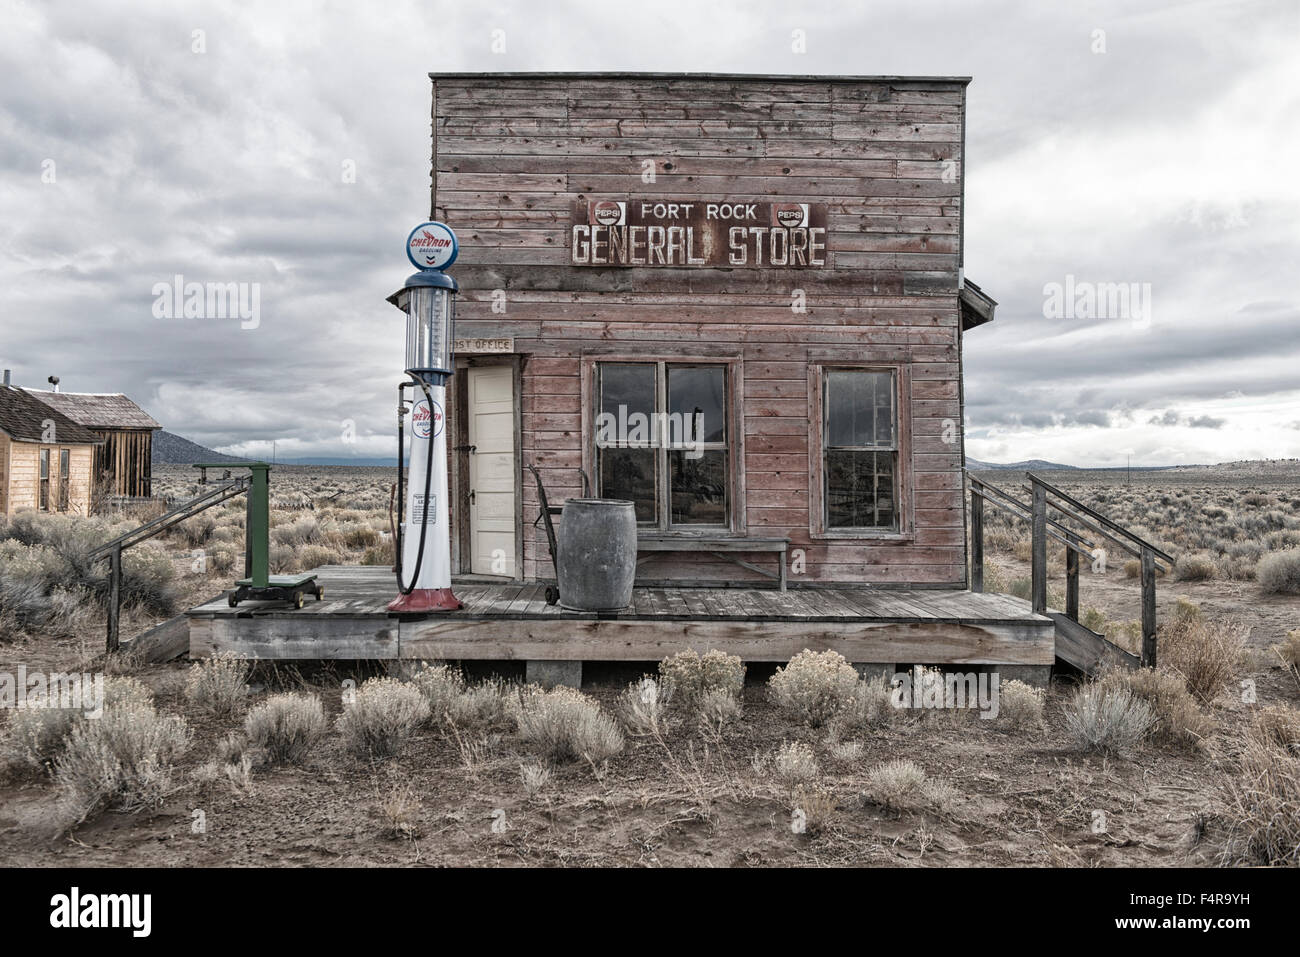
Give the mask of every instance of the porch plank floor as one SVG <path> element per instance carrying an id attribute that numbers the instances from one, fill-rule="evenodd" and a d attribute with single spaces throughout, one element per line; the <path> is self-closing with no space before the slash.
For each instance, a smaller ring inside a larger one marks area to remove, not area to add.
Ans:
<path id="1" fill-rule="evenodd" d="M 581 612 L 545 604 L 545 584 L 509 582 L 497 584 L 455 583 L 454 591 L 465 607 L 458 611 L 437 615 L 444 620 L 493 618 L 520 619 L 561 617 L 581 620 L 608 619 L 845 621 L 849 620 L 996 623 L 1010 624 L 1049 619 L 1032 615 L 1027 602 L 1012 596 L 937 589 L 902 589 L 872 586 L 823 588 L 798 586 L 784 593 L 770 588 L 637 587 L 631 608 L 615 613 Z M 326 598 L 296 611 L 279 602 L 245 601 L 232 610 L 221 595 L 186 612 L 192 618 L 243 618 L 264 616 L 302 618 L 365 617 L 392 618 L 385 607 L 397 594 L 394 576 L 387 568 L 376 566 L 325 566 L 311 571 L 324 586 Z"/>

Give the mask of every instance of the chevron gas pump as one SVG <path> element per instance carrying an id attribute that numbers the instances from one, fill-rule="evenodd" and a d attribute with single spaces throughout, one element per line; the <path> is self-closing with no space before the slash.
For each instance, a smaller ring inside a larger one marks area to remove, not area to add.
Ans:
<path id="1" fill-rule="evenodd" d="M 405 382 L 399 385 L 398 508 L 395 570 L 400 594 L 387 607 L 392 612 L 414 613 L 455 610 L 462 606 L 451 590 L 450 545 L 445 405 L 446 383 L 454 372 L 453 329 L 457 282 L 444 272 L 457 257 L 458 245 L 454 232 L 442 222 L 425 222 L 412 231 L 407 242 L 407 255 L 418 271 L 407 279 L 394 301 L 406 314 Z M 403 446 L 409 447 L 409 480 L 402 490 Z"/>

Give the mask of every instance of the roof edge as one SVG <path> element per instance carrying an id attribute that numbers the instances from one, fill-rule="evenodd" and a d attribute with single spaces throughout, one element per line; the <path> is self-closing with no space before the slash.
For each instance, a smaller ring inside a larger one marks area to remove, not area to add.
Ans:
<path id="1" fill-rule="evenodd" d="M 967 85 L 974 79 L 969 76 L 841 75 L 688 72 L 610 71 L 448 71 L 427 73 L 429 79 L 621 79 L 631 78 L 644 79 L 677 79 L 734 80 L 824 83 L 881 82 L 899 82 L 932 84 Z"/>

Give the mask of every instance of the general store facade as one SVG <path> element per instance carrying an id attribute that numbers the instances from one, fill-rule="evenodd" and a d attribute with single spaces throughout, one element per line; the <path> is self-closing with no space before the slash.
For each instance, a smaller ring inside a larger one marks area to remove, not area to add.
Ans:
<path id="1" fill-rule="evenodd" d="M 962 266 L 966 78 L 434 74 L 432 218 L 451 224 L 460 237 L 457 365 L 449 406 L 454 566 L 461 573 L 528 581 L 555 577 L 538 519 L 538 496 L 524 466 L 536 465 L 553 503 L 584 492 L 635 501 L 642 547 L 639 584 L 762 583 L 784 564 L 790 584 L 879 584 L 960 589 L 967 584 L 963 465 L 961 354 L 963 334 L 993 317 L 994 302 L 964 278 Z"/>

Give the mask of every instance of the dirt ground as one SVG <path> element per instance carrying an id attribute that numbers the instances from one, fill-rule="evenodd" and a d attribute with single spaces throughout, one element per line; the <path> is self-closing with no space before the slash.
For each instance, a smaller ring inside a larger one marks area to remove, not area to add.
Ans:
<path id="1" fill-rule="evenodd" d="M 248 792 L 195 782 L 192 772 L 212 757 L 216 741 L 241 725 L 238 718 L 218 720 L 196 712 L 182 696 L 187 661 L 132 669 L 155 692 L 158 709 L 185 715 L 195 739 L 173 776 L 177 788 L 159 808 L 135 813 L 106 812 L 68 835 L 55 836 L 48 825 L 53 797 L 48 780 L 31 774 L 0 781 L 0 861 L 22 865 L 191 866 L 327 865 L 806 866 L 1058 866 L 1213 865 L 1223 840 L 1222 787 L 1232 774 L 1251 705 L 1226 692 L 1213 703 L 1216 730 L 1203 752 L 1170 751 L 1148 745 L 1120 760 L 1081 753 L 1070 744 L 1059 714 L 1071 684 L 1059 681 L 1047 696 L 1046 731 L 1026 733 L 1001 731 L 996 722 L 935 712 L 853 735 L 863 748 L 853 760 L 836 760 L 824 731 L 796 726 L 767 700 L 765 673 L 751 668 L 742 717 L 715 733 L 683 719 L 663 740 L 632 737 L 600 774 L 585 764 L 558 765 L 546 787 L 530 800 L 520 780 L 520 764 L 536 759 L 509 731 L 470 743 L 442 730 L 421 731 L 398 755 L 377 762 L 359 761 L 344 750 L 333 731 L 302 768 L 257 768 Z M 1199 603 L 1206 615 L 1235 617 L 1251 626 L 1242 678 L 1254 679 L 1259 704 L 1300 705 L 1300 686 L 1267 649 L 1300 624 L 1300 596 L 1263 596 L 1252 581 L 1162 582 L 1157 591 L 1162 616 L 1180 595 Z M 868 771 L 880 761 L 908 757 L 956 790 L 944 812 L 894 812 L 859 800 Z M 762 758 L 792 740 L 812 746 L 834 805 L 823 826 L 795 833 L 792 795 L 762 765 Z M 98 635 L 0 645 L 0 669 L 68 669 L 94 655 Z M 321 695 L 331 719 L 342 710 L 340 681 L 375 674 L 342 667 L 254 675 L 252 703 L 281 686 L 304 686 Z M 1138 584 L 1114 568 L 1104 576 L 1082 573 L 1082 604 L 1100 607 L 1114 620 L 1138 617 Z M 418 801 L 413 835 L 391 836 L 379 807 L 400 789 Z M 637 671 L 605 669 L 587 689 L 607 707 Z M 189 601 L 210 597 L 211 581 L 185 581 Z M 1027 566 L 1008 554 L 996 559 L 1015 576 L 1028 575 Z M 478 759 L 463 759 L 465 743 L 483 745 Z"/>

